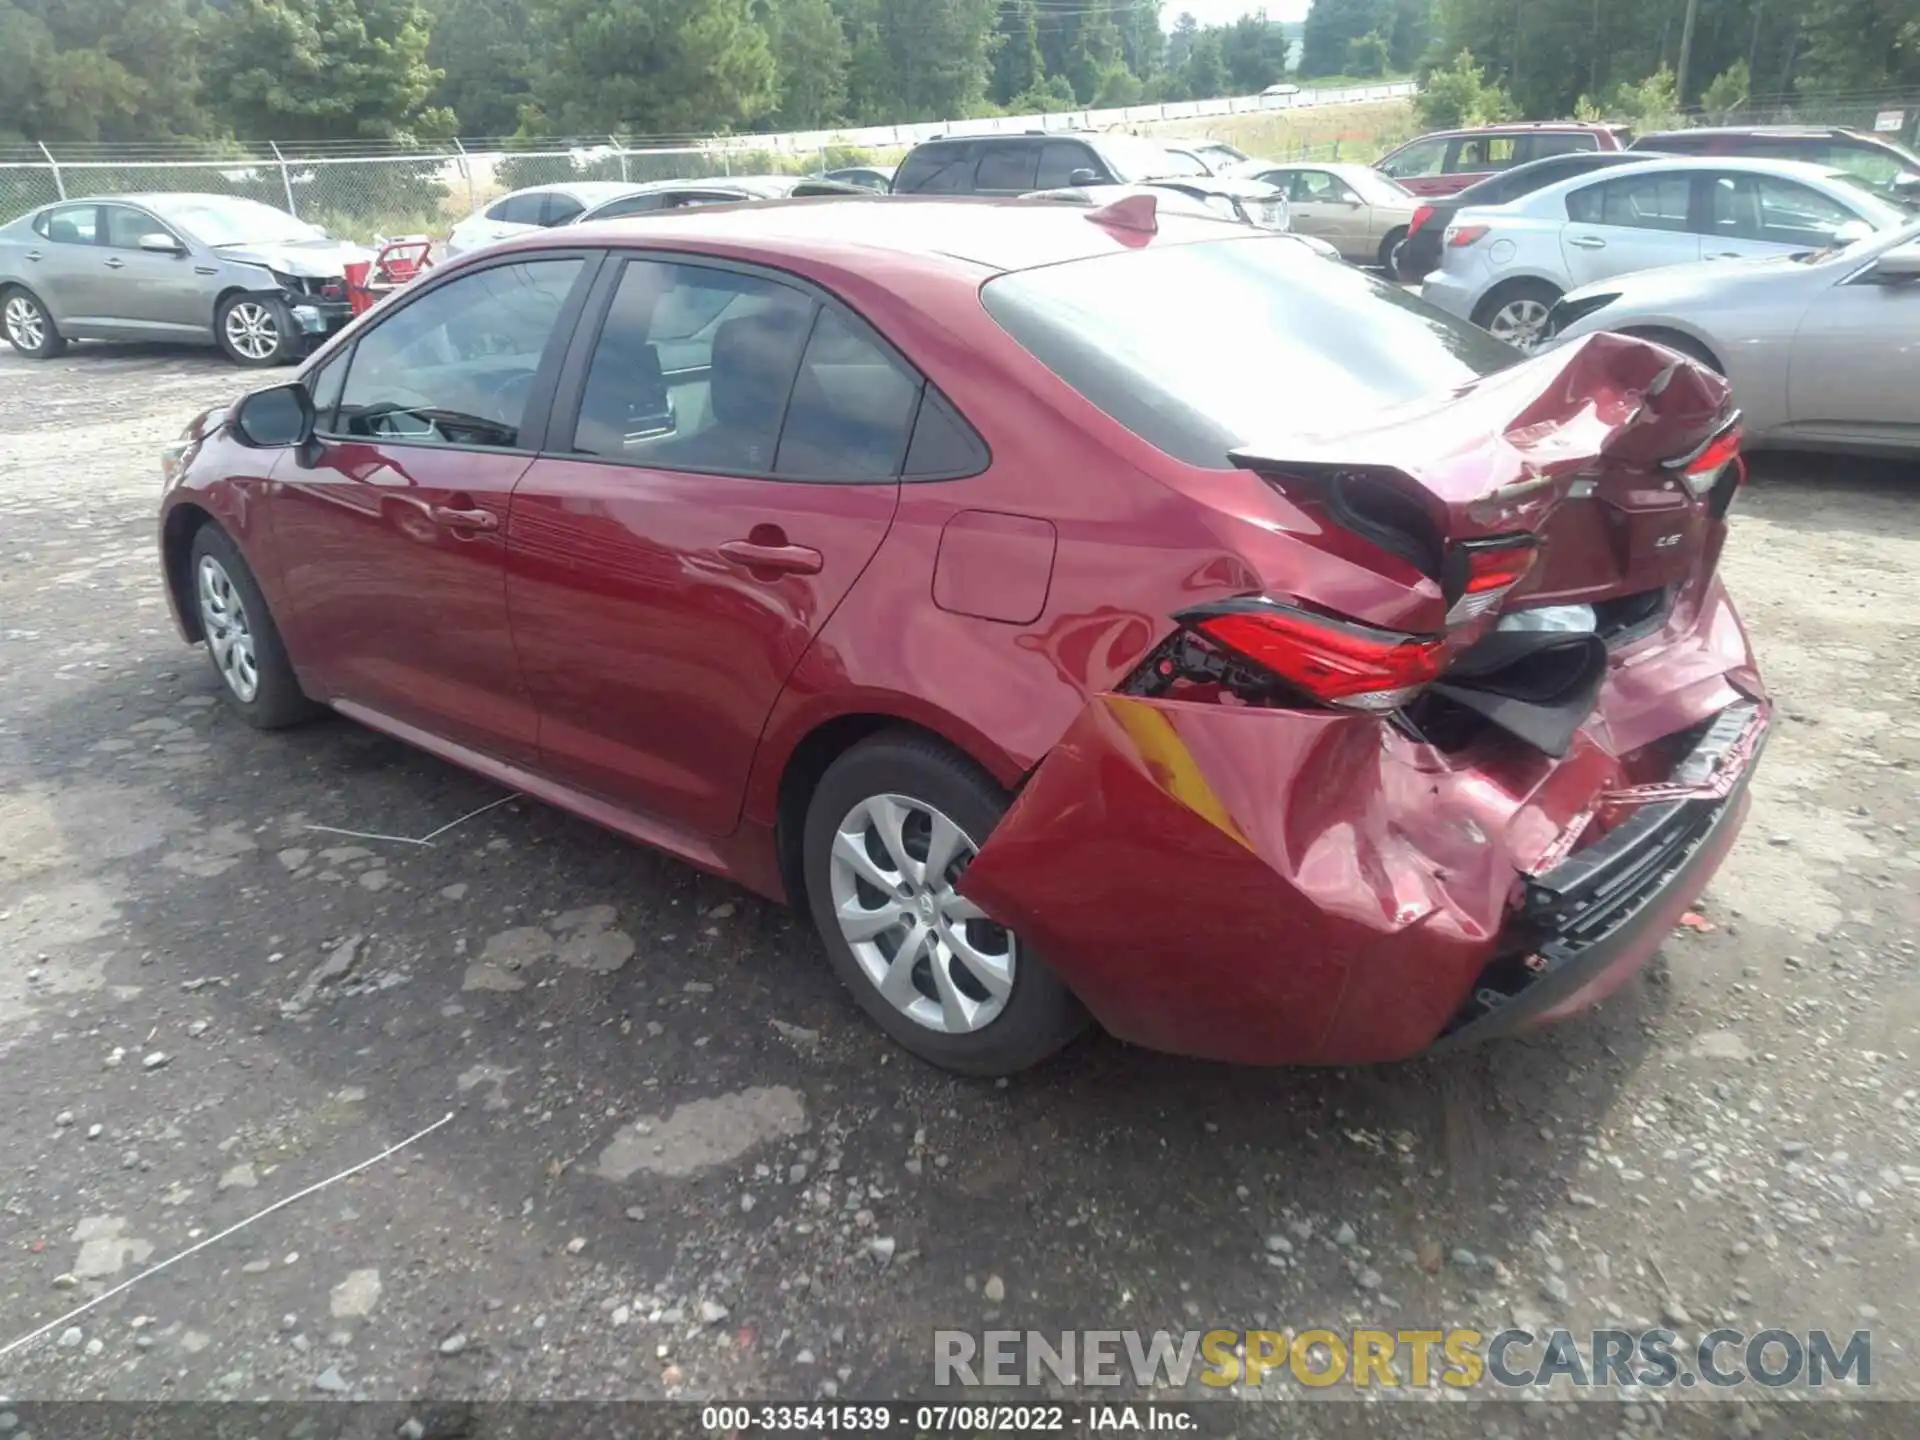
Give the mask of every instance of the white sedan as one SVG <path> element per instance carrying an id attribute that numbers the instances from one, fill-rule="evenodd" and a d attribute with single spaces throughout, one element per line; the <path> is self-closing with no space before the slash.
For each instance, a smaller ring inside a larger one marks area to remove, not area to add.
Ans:
<path id="1" fill-rule="evenodd" d="M 1544 188 L 1505 205 L 1460 210 L 1446 229 L 1439 268 L 1422 280 L 1422 297 L 1519 345 L 1537 340 L 1553 304 L 1569 290 L 1623 273 L 1693 262 L 1824 249 L 1839 239 L 1900 227 L 1908 217 L 1829 167 L 1785 161 L 1700 158 L 1658 161 L 1588 174 Z"/>
<path id="2" fill-rule="evenodd" d="M 579 181 L 529 187 L 502 196 L 455 225 L 445 245 L 445 256 L 453 257 L 519 234 L 570 223 L 586 210 L 602 202 L 635 191 L 635 185 L 624 182 Z"/>

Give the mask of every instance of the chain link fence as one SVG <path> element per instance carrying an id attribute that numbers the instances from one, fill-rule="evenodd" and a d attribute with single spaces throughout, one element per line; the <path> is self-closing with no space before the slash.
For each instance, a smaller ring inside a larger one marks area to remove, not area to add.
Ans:
<path id="1" fill-rule="evenodd" d="M 804 174 L 845 166 L 896 163 L 917 141 L 942 133 L 987 134 L 1039 129 L 1109 129 L 1347 104 L 1408 96 L 1415 87 L 1400 83 L 1054 114 L 745 137 L 592 137 L 544 141 L 464 138 L 426 145 L 151 142 L 123 144 L 61 144 L 0 147 L 0 224 L 52 201 L 114 194 L 206 192 L 250 197 L 282 208 L 344 237 L 359 239 L 422 232 L 435 235 L 505 192 L 527 186 L 581 180 L 642 181 L 752 174 Z"/>

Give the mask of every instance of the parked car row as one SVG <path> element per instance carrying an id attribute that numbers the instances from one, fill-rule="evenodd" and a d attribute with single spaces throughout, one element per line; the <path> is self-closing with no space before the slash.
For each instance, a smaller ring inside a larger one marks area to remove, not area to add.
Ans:
<path id="1" fill-rule="evenodd" d="M 1142 1045 L 1242 1063 L 1363 1064 L 1506 1035 L 1585 1011 L 1643 964 L 1714 873 L 1738 832 L 1772 707 L 1717 567 L 1740 474 L 1738 416 L 1724 380 L 1648 341 L 1596 334 L 1533 357 L 1294 236 L 1240 223 L 1154 182 L 1100 203 L 849 198 L 693 208 L 665 223 L 601 222 L 523 232 L 436 268 L 320 348 L 290 380 L 194 418 L 163 458 L 162 577 L 183 638 L 204 644 L 227 705 L 249 724 L 282 728 L 327 708 L 802 910 L 855 1001 L 909 1052 L 954 1071 L 995 1076 L 1041 1062 L 1092 1022 Z"/>

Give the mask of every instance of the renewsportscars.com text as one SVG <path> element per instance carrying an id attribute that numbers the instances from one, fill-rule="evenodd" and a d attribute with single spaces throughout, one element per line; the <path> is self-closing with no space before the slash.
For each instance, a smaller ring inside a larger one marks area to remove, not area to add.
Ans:
<path id="1" fill-rule="evenodd" d="M 1212 1389 L 1290 1385 L 1374 1390 L 1487 1387 L 1510 1390 L 1550 1386 L 1731 1389 L 1753 1385 L 1770 1389 L 1872 1386 L 1871 1332 L 1715 1329 L 1688 1340 L 1670 1329 L 1532 1330 L 1311 1328 L 1285 1331 L 1222 1329 L 1180 1332 L 1130 1330 L 934 1332 L 934 1381 L 941 1387 L 1033 1386 L 1049 1382 L 1074 1386 L 1181 1390 L 1194 1383 Z"/>

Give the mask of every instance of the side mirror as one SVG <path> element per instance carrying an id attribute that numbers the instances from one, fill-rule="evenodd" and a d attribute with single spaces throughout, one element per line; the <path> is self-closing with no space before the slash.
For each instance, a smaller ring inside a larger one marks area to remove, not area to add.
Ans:
<path id="1" fill-rule="evenodd" d="M 185 253 L 185 247 L 172 235 L 162 232 L 153 232 L 141 236 L 137 246 L 143 251 L 177 256 Z"/>
<path id="2" fill-rule="evenodd" d="M 311 438 L 315 422 L 315 409 L 311 395 L 301 382 L 297 381 L 253 392 L 245 397 L 235 406 L 230 422 L 235 436 L 241 443 L 254 448 L 286 448 L 301 445 Z"/>
<path id="3" fill-rule="evenodd" d="M 1842 223 L 1832 231 L 1830 244 L 1835 248 L 1847 246 L 1867 238 L 1876 233 L 1871 225 L 1857 219 Z"/>
<path id="4" fill-rule="evenodd" d="M 1071 171 L 1068 182 L 1070 187 L 1081 187 L 1098 185 L 1103 183 L 1098 173 L 1088 168 L 1081 168 Z"/>
<path id="5" fill-rule="evenodd" d="M 1881 255 L 1874 264 L 1872 273 L 1884 283 L 1901 285 L 1910 284 L 1920 280 L 1920 244 L 1909 243 L 1895 248 Z"/>

